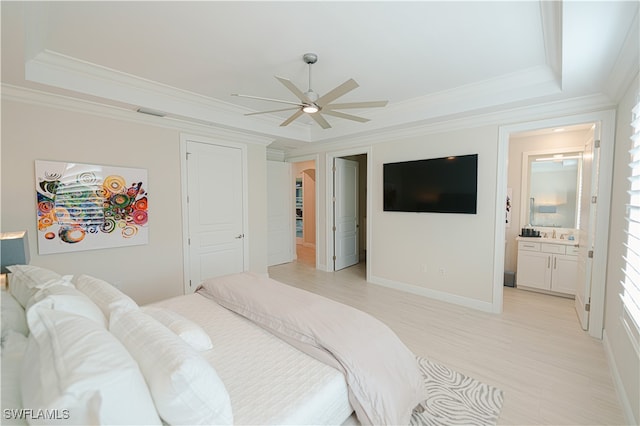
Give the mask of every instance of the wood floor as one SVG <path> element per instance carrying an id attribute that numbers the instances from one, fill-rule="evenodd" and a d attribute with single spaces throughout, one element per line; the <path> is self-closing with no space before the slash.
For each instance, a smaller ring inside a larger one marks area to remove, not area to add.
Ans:
<path id="1" fill-rule="evenodd" d="M 624 424 L 624 416 L 614 388 L 601 341 L 592 338 L 580 329 L 573 307 L 573 300 L 504 287 L 504 312 L 499 315 L 486 313 L 366 283 L 364 263 L 333 273 L 320 271 L 302 261 L 271 267 L 268 272 L 272 278 L 322 295 L 370 313 L 391 327 L 415 354 L 433 359 L 462 373 L 500 388 L 504 391 L 505 399 L 503 410 L 498 423 L 506 425 L 560 424 L 585 425 Z"/>

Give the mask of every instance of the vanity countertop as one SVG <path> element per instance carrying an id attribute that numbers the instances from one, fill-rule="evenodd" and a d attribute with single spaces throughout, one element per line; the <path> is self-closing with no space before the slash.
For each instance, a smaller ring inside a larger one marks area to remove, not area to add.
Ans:
<path id="1" fill-rule="evenodd" d="M 572 240 L 555 238 L 533 237 L 525 237 L 517 236 L 516 239 L 517 241 L 521 241 L 538 242 L 543 243 L 558 244 L 570 246 L 578 246 L 578 240 Z"/>

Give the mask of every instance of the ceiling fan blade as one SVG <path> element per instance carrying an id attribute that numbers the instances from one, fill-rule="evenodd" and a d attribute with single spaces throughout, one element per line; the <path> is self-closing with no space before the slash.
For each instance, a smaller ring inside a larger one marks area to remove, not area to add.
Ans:
<path id="1" fill-rule="evenodd" d="M 256 115 L 270 113 L 285 111 L 296 110 L 294 109 L 299 109 L 299 107 L 295 107 L 291 108 L 288 108 L 272 110 L 257 112 L 249 113 L 243 115 L 247 116 Z"/>
<path id="2" fill-rule="evenodd" d="M 286 87 L 299 99 L 303 102 L 307 104 L 311 103 L 311 102 L 304 93 L 299 89 L 289 80 L 281 77 L 276 76 L 274 77 L 278 80 Z"/>
<path id="3" fill-rule="evenodd" d="M 288 101 L 269 98 L 253 96 L 249 95 L 237 94 L 233 94 L 230 96 L 234 96 L 252 99 L 262 100 L 274 102 L 282 103 L 300 106 L 300 107 L 305 105 L 298 102 L 294 102 Z"/>
<path id="4" fill-rule="evenodd" d="M 364 123 L 370 121 L 370 119 L 365 118 L 343 113 L 338 111 L 328 110 L 323 110 L 323 113 L 329 115 L 341 118 L 360 122 Z"/>
<path id="5" fill-rule="evenodd" d="M 351 79 L 343 83 L 321 97 L 315 102 L 318 106 L 323 107 L 339 97 L 353 90 L 359 86 L 355 80 Z"/>
<path id="6" fill-rule="evenodd" d="M 318 113 L 313 113 L 308 115 L 318 124 L 324 129 L 331 128 L 331 126 L 326 120 L 323 116 Z"/>
<path id="7" fill-rule="evenodd" d="M 367 108 L 378 107 L 383 107 L 387 105 L 388 101 L 369 101 L 367 102 L 362 102 L 342 103 L 325 105 L 323 108 L 324 111 L 328 110 L 343 109 Z"/>
<path id="8" fill-rule="evenodd" d="M 282 127 L 286 126 L 304 114 L 304 113 L 301 109 L 297 111 L 291 116 L 282 123 L 279 125 Z"/>

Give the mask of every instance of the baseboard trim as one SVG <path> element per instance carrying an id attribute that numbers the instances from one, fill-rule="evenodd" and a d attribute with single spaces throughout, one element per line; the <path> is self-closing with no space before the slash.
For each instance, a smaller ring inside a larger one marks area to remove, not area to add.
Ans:
<path id="1" fill-rule="evenodd" d="M 386 279 L 381 277 L 371 276 L 369 282 L 378 285 L 418 295 L 453 304 L 471 308 L 485 312 L 494 313 L 492 302 L 485 302 L 431 289 L 424 288 L 409 284 Z"/>
<path id="2" fill-rule="evenodd" d="M 640 419 L 635 419 L 634 414 L 620 376 L 610 343 L 605 329 L 603 333 L 603 346 L 607 360 L 614 383 L 615 388 L 623 409 L 625 420 L 628 425 L 636 425 L 640 424 Z"/>

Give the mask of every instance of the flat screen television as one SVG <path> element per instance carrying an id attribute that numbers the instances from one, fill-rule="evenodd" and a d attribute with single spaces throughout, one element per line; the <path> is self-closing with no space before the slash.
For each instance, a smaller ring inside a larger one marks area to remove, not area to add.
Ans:
<path id="1" fill-rule="evenodd" d="M 407 212 L 422 212 L 476 214 L 477 210 L 477 176 L 478 154 L 439 158 L 383 164 L 384 196 L 384 211 Z"/>

